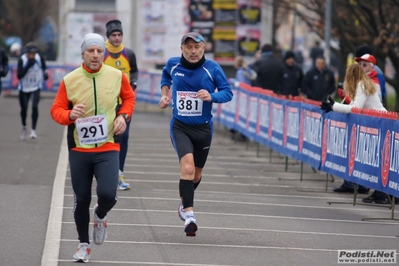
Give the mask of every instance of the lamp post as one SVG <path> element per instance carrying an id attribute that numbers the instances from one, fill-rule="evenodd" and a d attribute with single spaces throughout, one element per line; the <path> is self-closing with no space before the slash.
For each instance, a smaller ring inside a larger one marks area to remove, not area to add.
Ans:
<path id="1" fill-rule="evenodd" d="M 296 30 L 295 32 L 296 24 L 296 19 L 297 15 L 296 8 L 296 0 L 294 0 L 294 1 L 290 3 L 293 5 L 291 5 L 293 12 L 292 26 L 291 31 L 291 43 L 290 47 L 291 51 L 294 51 L 295 45 L 295 40 Z"/>
<path id="2" fill-rule="evenodd" d="M 324 35 L 325 47 L 324 51 L 325 53 L 326 62 L 327 66 L 330 66 L 330 62 L 331 56 L 330 50 L 331 30 L 331 8 L 332 0 L 326 0 L 325 13 L 325 31 Z"/>

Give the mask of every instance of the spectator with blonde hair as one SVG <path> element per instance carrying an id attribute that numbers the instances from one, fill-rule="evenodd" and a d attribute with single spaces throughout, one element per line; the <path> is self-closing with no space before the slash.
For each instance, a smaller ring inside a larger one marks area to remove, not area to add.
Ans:
<path id="1" fill-rule="evenodd" d="M 332 110 L 337 112 L 346 113 L 350 113 L 353 107 L 377 110 L 382 111 L 386 111 L 380 99 L 379 92 L 374 82 L 370 78 L 359 64 L 353 64 L 348 66 L 345 77 L 343 86 L 346 93 L 352 101 L 348 104 L 336 103 L 330 96 L 327 102 L 322 102 L 321 109 L 327 112 Z M 383 192 L 375 190 L 370 196 L 362 199 L 363 202 L 368 203 L 386 204 L 390 201 Z M 345 191 L 341 190 L 335 192 L 350 192 L 349 189 Z M 365 187 L 364 190 L 369 191 Z M 361 193 L 361 192 L 358 188 L 358 192 Z"/>
<path id="2" fill-rule="evenodd" d="M 327 102 L 322 102 L 321 109 L 327 112 L 332 110 L 337 112 L 346 113 L 350 113 L 353 107 L 371 109 L 376 110 L 380 110 L 387 111 L 382 104 L 375 85 L 370 78 L 369 78 L 360 65 L 357 64 L 353 64 L 347 67 L 344 83 L 344 88 L 346 92 L 352 101 L 348 105 L 334 102 L 334 101 L 330 96 Z"/>
<path id="3" fill-rule="evenodd" d="M 243 56 L 238 56 L 235 61 L 235 65 L 234 65 L 237 70 L 235 78 L 237 81 L 242 82 L 247 84 L 252 85 L 252 82 L 256 79 L 257 75 L 257 73 L 248 66 Z"/>

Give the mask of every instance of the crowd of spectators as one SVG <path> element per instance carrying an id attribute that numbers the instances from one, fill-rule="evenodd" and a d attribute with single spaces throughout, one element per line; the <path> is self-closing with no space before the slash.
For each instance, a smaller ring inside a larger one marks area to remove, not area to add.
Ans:
<path id="1" fill-rule="evenodd" d="M 355 52 L 355 62 L 347 67 L 344 83 L 337 83 L 333 70 L 327 64 L 324 55 L 324 50 L 320 47 L 320 43 L 316 41 L 314 45 L 309 52 L 309 59 L 312 63 L 311 67 L 304 74 L 303 67 L 303 57 L 301 53 L 290 51 L 285 51 L 268 43 L 264 44 L 254 58 L 254 62 L 247 67 L 237 67 L 236 80 L 264 89 L 270 90 L 279 95 L 292 96 L 297 96 L 321 102 L 320 108 L 326 112 L 332 111 L 349 113 L 352 107 L 373 109 L 386 111 L 383 105 L 386 96 L 384 75 L 376 64 L 376 60 L 372 54 L 373 48 L 367 45 L 360 45 Z M 374 191 L 371 195 L 361 200 L 365 203 L 390 204 L 392 200 L 382 192 Z M 354 184 L 345 180 L 342 185 L 334 188 L 335 193 L 354 193 Z M 369 189 L 362 186 L 356 186 L 360 194 L 369 194 Z M 250 79 L 242 75 L 245 68 L 248 72 L 254 72 Z M 336 95 L 342 98 L 342 103 L 337 102 L 331 97 Z M 236 60 L 242 60 L 241 56 Z M 399 203 L 398 198 L 394 201 Z"/>

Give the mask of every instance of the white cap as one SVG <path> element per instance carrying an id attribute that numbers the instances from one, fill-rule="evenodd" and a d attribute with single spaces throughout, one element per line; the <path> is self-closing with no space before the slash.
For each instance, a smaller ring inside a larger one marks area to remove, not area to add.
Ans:
<path id="1" fill-rule="evenodd" d="M 81 43 L 81 53 L 83 53 L 88 47 L 93 46 L 98 46 L 105 50 L 105 43 L 104 39 L 100 34 L 94 33 L 88 33 L 86 34 L 85 34 Z"/>
<path id="2" fill-rule="evenodd" d="M 15 52 L 19 50 L 21 50 L 22 47 L 21 46 L 19 43 L 13 43 L 10 47 L 10 52 Z"/>

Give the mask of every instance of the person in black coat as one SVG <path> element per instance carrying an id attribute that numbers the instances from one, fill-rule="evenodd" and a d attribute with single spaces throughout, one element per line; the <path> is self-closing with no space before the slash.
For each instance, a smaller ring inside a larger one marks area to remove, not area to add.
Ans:
<path id="1" fill-rule="evenodd" d="M 273 54 L 272 49 L 272 44 L 264 44 L 261 49 L 262 54 L 260 58 L 252 64 L 252 68 L 257 74 L 257 78 L 254 83 L 255 86 L 271 90 L 276 93 L 280 93 L 280 89 L 283 72 L 283 66 L 280 60 Z"/>
<path id="2" fill-rule="evenodd" d="M 319 57 L 323 56 L 324 52 L 324 50 L 320 47 L 320 43 L 319 41 L 315 41 L 314 46 L 311 48 L 310 53 L 310 58 L 312 59 L 313 67 L 315 66 L 316 60 Z"/>
<path id="3" fill-rule="evenodd" d="M 301 68 L 296 64 L 295 60 L 295 56 L 294 52 L 288 50 L 285 54 L 283 66 L 283 75 L 281 85 L 281 94 L 288 96 L 290 95 L 294 96 L 298 96 L 299 95 L 299 91 L 303 80 L 303 73 Z"/>
<path id="4" fill-rule="evenodd" d="M 319 101 L 326 101 L 328 96 L 334 92 L 335 88 L 335 82 L 334 73 L 326 67 L 325 57 L 319 56 L 316 60 L 315 66 L 306 73 L 302 86 L 302 92 L 306 95 L 308 99 Z"/>
<path id="5" fill-rule="evenodd" d="M 9 59 L 3 48 L 0 47 L 0 94 L 1 96 L 2 88 L 1 78 L 7 76 L 9 70 L 9 66 L 8 65 Z"/>

